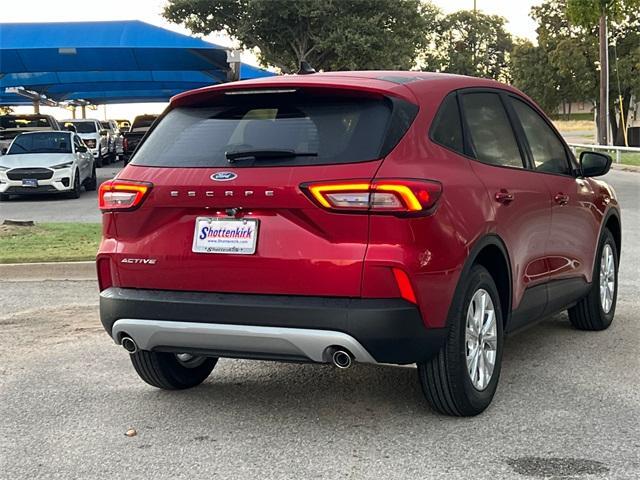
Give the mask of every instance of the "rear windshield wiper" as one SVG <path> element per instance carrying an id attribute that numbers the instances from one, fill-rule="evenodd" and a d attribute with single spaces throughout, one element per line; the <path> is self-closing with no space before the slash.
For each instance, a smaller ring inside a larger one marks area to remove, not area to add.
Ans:
<path id="1" fill-rule="evenodd" d="M 318 154 L 314 152 L 297 152 L 293 150 L 277 149 L 257 149 L 255 150 L 246 150 L 225 152 L 225 156 L 229 163 L 232 163 L 238 160 L 249 159 L 253 159 L 257 160 L 264 159 L 287 159 L 302 156 L 318 156 Z"/>

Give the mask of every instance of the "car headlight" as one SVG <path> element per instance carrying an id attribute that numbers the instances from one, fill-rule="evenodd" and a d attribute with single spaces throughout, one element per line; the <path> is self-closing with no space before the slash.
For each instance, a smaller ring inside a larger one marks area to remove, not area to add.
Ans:
<path id="1" fill-rule="evenodd" d="M 58 169 L 62 169 L 71 167 L 74 164 L 72 163 L 74 162 L 71 161 L 67 162 L 55 165 L 50 167 L 50 168 L 58 170 Z"/>
<path id="2" fill-rule="evenodd" d="M 95 148 L 96 146 L 96 140 L 94 139 L 88 139 L 90 140 L 85 140 L 85 144 L 90 148 Z"/>

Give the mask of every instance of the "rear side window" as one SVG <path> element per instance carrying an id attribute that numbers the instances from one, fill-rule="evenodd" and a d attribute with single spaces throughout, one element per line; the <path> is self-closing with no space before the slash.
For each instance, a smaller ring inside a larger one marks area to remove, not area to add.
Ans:
<path id="1" fill-rule="evenodd" d="M 512 98 L 511 101 L 514 108 L 524 130 L 532 154 L 535 167 L 537 171 L 564 174 L 569 174 L 570 170 L 566 151 L 563 144 L 557 136 L 541 116 L 531 107 L 519 99 Z"/>
<path id="2" fill-rule="evenodd" d="M 477 159 L 482 162 L 493 165 L 524 168 L 522 157 L 511 125 L 499 95 L 494 93 L 469 93 L 462 96 L 462 104 L 472 143 Z"/>
<path id="3" fill-rule="evenodd" d="M 444 100 L 434 121 L 431 137 L 434 142 L 460 153 L 464 153 L 462 130 L 461 122 L 457 99 L 455 94 L 449 94 Z"/>
<path id="4" fill-rule="evenodd" d="M 154 129 L 136 154 L 132 163 L 137 165 L 171 167 L 217 167 L 230 165 L 226 153 L 230 152 L 284 150 L 302 154 L 283 158 L 245 158 L 233 163 L 233 167 L 311 165 L 359 162 L 380 158 L 389 128 L 393 105 L 384 99 L 341 97 L 321 97 L 298 94 L 271 94 L 267 95 L 235 95 L 223 100 L 225 105 L 206 107 L 180 107 L 170 111 Z"/>

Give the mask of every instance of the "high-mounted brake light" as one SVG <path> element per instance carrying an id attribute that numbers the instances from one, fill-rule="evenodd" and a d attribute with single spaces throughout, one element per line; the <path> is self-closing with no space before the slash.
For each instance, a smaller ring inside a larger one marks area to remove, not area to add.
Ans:
<path id="1" fill-rule="evenodd" d="M 362 181 L 315 183 L 301 185 L 302 190 L 309 194 L 312 199 L 325 208 L 340 211 L 366 211 L 376 213 L 416 213 L 429 211 L 436 203 L 442 191 L 441 183 L 431 181 L 397 179 L 380 179 L 372 182 Z"/>
<path id="2" fill-rule="evenodd" d="M 111 180 L 101 184 L 99 191 L 99 207 L 101 211 L 128 210 L 136 208 L 140 205 L 152 187 L 152 183 L 120 180 Z"/>

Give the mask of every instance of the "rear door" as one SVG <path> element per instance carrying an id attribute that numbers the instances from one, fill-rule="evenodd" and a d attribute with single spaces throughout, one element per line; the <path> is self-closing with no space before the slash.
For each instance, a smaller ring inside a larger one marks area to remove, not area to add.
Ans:
<path id="1" fill-rule="evenodd" d="M 467 91 L 461 95 L 462 110 L 473 156 L 479 161 L 471 163 L 473 170 L 484 184 L 494 208 L 494 222 L 493 229 L 505 242 L 511 261 L 513 288 L 513 307 L 519 307 L 526 289 L 546 282 L 548 274 L 545 252 L 551 221 L 551 208 L 548 190 L 544 180 L 538 175 L 525 168 L 525 155 L 518 142 L 506 110 L 502 92 L 490 91 Z M 539 294 L 534 297 L 531 304 L 522 306 L 529 309 L 525 317 L 534 318 L 542 313 L 546 304 L 546 289 L 540 287 Z"/>
<path id="2" fill-rule="evenodd" d="M 304 183 L 347 179 L 372 180 L 380 164 L 384 144 L 392 125 L 393 103 L 379 96 L 331 95 L 291 91 L 278 93 L 229 95 L 213 104 L 196 107 L 177 107 L 164 117 L 137 151 L 133 161 L 118 177 L 125 179 L 151 182 L 154 188 L 139 210 L 114 214 L 119 242 L 117 259 L 119 283 L 124 287 L 199 291 L 356 297 L 360 295 L 363 258 L 367 245 L 369 216 L 365 213 L 349 214 L 330 212 L 313 203 L 299 187 Z M 154 264 L 134 262 L 138 258 L 152 259 Z M 255 236 L 255 244 L 241 236 L 247 233 Z"/>

